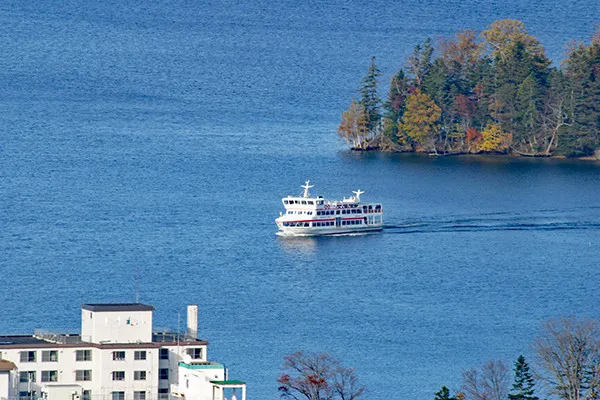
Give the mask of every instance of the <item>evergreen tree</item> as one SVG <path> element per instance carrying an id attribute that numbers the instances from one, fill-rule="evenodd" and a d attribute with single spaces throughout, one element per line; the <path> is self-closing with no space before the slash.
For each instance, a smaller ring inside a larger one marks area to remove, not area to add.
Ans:
<path id="1" fill-rule="evenodd" d="M 372 57 L 370 66 L 367 75 L 363 78 L 360 90 L 361 98 L 360 102 L 366 111 L 367 117 L 367 126 L 370 133 L 374 133 L 381 118 L 379 107 L 380 108 L 381 101 L 377 93 L 378 81 L 378 77 L 382 76 L 382 74 L 375 64 L 375 57 Z"/>
<path id="2" fill-rule="evenodd" d="M 529 370 L 529 366 L 522 355 L 520 355 L 515 363 L 515 378 L 513 388 L 507 397 L 511 400 L 540 400 L 534 395 L 535 389 L 535 384 L 534 379 Z"/>
<path id="3" fill-rule="evenodd" d="M 445 152 L 449 150 L 449 146 L 454 139 L 457 123 L 459 119 L 454 110 L 454 102 L 456 97 L 460 92 L 459 86 L 454 76 L 450 75 L 447 66 L 443 63 L 441 59 L 436 59 L 432 64 L 428 73 L 421 86 L 422 92 L 430 96 L 433 100 L 441 109 L 438 132 L 440 136 L 438 142 L 443 145 L 441 149 Z"/>
<path id="4" fill-rule="evenodd" d="M 427 38 L 422 45 L 415 46 L 413 53 L 408 60 L 408 72 L 413 75 L 413 84 L 418 87 L 422 85 L 432 66 L 433 47 L 431 39 Z"/>
<path id="5" fill-rule="evenodd" d="M 401 69 L 391 80 L 388 96 L 388 100 L 384 105 L 385 114 L 384 115 L 384 135 L 394 141 L 397 139 L 398 127 L 406 107 L 406 98 L 409 88 L 407 79 L 403 70 Z"/>
<path id="6" fill-rule="evenodd" d="M 572 48 L 566 62 L 565 75 L 567 79 L 567 101 L 569 102 L 571 125 L 560 144 L 560 150 L 567 155 L 591 155 L 600 143 L 600 44 L 599 40 L 593 40 L 591 45 L 587 46 L 580 44 Z"/>
<path id="7" fill-rule="evenodd" d="M 445 386 L 442 386 L 441 390 L 440 391 L 435 393 L 435 395 L 434 400 L 457 400 L 457 397 L 452 397 L 451 398 L 449 389 Z"/>

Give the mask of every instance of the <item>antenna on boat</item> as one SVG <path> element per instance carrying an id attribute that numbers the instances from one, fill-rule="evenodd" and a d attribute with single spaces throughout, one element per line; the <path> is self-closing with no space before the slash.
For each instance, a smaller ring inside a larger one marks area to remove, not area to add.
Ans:
<path id="1" fill-rule="evenodd" d="M 309 189 L 313 187 L 314 187 L 314 185 L 310 185 L 310 180 L 307 180 L 304 186 L 303 184 L 301 187 L 304 188 L 304 192 L 303 196 L 304 198 L 308 198 L 309 196 Z"/>
<path id="2" fill-rule="evenodd" d="M 360 195 L 365 193 L 365 192 L 360 190 L 359 188 L 357 191 L 353 191 L 353 192 L 356 196 L 355 197 L 358 202 L 360 202 Z"/>

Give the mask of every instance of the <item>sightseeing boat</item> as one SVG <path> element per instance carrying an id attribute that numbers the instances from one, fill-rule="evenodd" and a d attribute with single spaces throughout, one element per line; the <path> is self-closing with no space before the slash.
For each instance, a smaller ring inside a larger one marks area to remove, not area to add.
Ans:
<path id="1" fill-rule="evenodd" d="M 309 194 L 309 189 L 313 187 L 307 180 L 305 184 L 301 186 L 304 190 L 301 196 L 288 196 L 281 199 L 285 209 L 275 221 L 279 229 L 278 234 L 286 236 L 311 236 L 356 233 L 381 230 L 383 226 L 383 209 L 381 203 L 361 203 L 360 195 L 365 193 L 359 190 L 353 192 L 355 196 L 338 201 L 328 201 L 321 196 L 313 197 Z"/>

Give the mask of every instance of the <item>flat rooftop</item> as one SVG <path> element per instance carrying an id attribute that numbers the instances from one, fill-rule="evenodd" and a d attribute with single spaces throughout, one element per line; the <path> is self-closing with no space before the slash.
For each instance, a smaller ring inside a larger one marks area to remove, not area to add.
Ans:
<path id="1" fill-rule="evenodd" d="M 131 311 L 153 311 L 155 307 L 139 303 L 95 303 L 93 304 L 83 304 L 81 308 L 89 311 L 100 312 L 108 312 Z"/>
<path id="2" fill-rule="evenodd" d="M 0 335 L 0 348 L 11 348 L 20 347 L 29 348 L 38 346 L 41 347 L 59 347 L 63 345 L 97 345 L 82 340 L 80 334 L 60 334 L 46 332 L 32 335 Z M 152 335 L 152 344 L 171 343 L 187 343 L 208 344 L 207 341 L 194 338 L 188 336 L 183 333 L 171 332 L 154 332 Z M 118 345 L 146 345 L 149 343 L 107 343 L 105 344 L 113 346 Z"/>
<path id="3" fill-rule="evenodd" d="M 5 336 L 0 336 L 0 347 L 6 346 L 19 345 L 29 345 L 44 344 L 48 344 L 48 342 L 37 338 L 32 335 L 7 335 Z"/>

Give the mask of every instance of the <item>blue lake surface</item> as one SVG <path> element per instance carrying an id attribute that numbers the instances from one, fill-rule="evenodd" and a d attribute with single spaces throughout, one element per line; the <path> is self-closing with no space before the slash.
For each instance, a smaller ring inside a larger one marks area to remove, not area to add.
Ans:
<path id="1" fill-rule="evenodd" d="M 461 385 L 461 371 L 495 358 L 512 363 L 520 353 L 533 360 L 532 343 L 544 319 L 562 315 L 599 318 L 600 246 L 600 164 L 593 162 L 470 157 L 448 158 L 349 152 L 334 134 L 341 114 L 356 91 L 373 55 L 384 74 L 381 91 L 418 42 L 468 28 L 480 31 L 499 18 L 521 18 L 558 65 L 568 40 L 590 40 L 600 9 L 597 1 L 401 1 L 268 2 L 264 1 L 42 1 L 5 1 L 0 7 L 0 31 L 4 47 L 0 67 L 0 333 L 32 333 L 35 328 L 79 331 L 79 305 L 88 302 L 131 302 L 136 300 L 156 306 L 155 325 L 176 328 L 187 304 L 199 304 L 200 337 L 210 341 L 209 358 L 226 363 L 232 378 L 246 380 L 250 399 L 275 399 L 283 356 L 298 350 L 331 352 L 356 370 L 371 399 L 405 398 L 430 399 L 443 384 L 456 391 Z M 384 202 L 387 226 L 380 234 L 288 240 L 276 237 L 274 219 L 282 209 L 280 197 L 298 193 L 305 179 L 313 180 L 315 193 L 335 200 L 361 188 L 365 199 Z"/>

